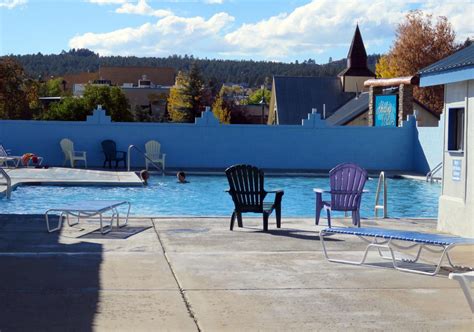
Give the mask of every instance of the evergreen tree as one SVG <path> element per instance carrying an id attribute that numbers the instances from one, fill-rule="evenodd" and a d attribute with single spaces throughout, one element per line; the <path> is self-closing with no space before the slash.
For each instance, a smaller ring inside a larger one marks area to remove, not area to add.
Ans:
<path id="1" fill-rule="evenodd" d="M 203 79 L 198 65 L 194 62 L 191 67 L 189 74 L 189 79 L 187 87 L 187 93 L 189 96 L 191 107 L 191 115 L 194 122 L 194 118 L 200 115 L 203 110 L 205 105 L 202 105 L 202 99 L 204 87 Z"/>
<path id="2" fill-rule="evenodd" d="M 189 99 L 186 93 L 186 87 L 188 80 L 188 78 L 186 74 L 182 72 L 179 72 L 176 78 L 175 86 L 171 87 L 169 96 L 168 101 L 168 109 L 171 122 L 192 122 L 195 118 L 191 118 L 189 110 L 191 109 L 191 104 Z"/>
<path id="3" fill-rule="evenodd" d="M 135 122 L 152 122 L 152 117 L 150 113 L 150 109 L 149 107 L 145 108 L 140 107 L 142 106 L 136 105 L 133 112 Z"/>
<path id="4" fill-rule="evenodd" d="M 26 76 L 23 68 L 15 59 L 8 57 L 0 58 L 0 119 L 31 119 L 31 114 L 29 108 L 25 84 Z"/>
<path id="5" fill-rule="evenodd" d="M 193 64 L 188 75 L 183 72 L 179 72 L 177 76 L 175 85 L 170 90 L 170 94 L 168 100 L 168 106 L 170 117 L 173 122 L 194 122 L 195 117 L 199 116 L 204 107 L 202 104 L 204 88 L 203 80 L 197 64 Z"/>

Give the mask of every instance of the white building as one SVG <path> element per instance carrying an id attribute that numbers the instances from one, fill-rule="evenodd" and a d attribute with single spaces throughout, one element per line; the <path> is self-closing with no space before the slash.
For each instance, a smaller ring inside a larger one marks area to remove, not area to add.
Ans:
<path id="1" fill-rule="evenodd" d="M 420 86 L 425 87 L 437 85 L 444 85 L 444 114 L 445 124 L 443 156 L 443 174 L 442 191 L 439 202 L 438 223 L 438 230 L 466 237 L 474 237 L 474 106 L 474 43 L 456 53 L 425 68 L 420 71 Z"/>

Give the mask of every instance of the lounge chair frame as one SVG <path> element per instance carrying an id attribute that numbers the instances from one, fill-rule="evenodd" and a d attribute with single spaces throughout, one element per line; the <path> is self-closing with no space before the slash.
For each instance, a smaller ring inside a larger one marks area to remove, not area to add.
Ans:
<path id="1" fill-rule="evenodd" d="M 443 242 L 435 240 L 437 235 L 433 234 L 434 240 L 430 242 L 426 240 L 421 241 L 414 238 L 396 238 L 390 236 L 397 231 L 391 230 L 387 230 L 387 235 L 380 235 L 380 229 L 372 229 L 378 231 L 370 235 L 370 228 L 327 228 L 320 231 L 320 237 L 323 250 L 325 256 L 328 261 L 333 262 L 355 265 L 365 265 L 369 250 L 376 249 L 380 257 L 384 259 L 391 260 L 394 268 L 400 271 L 433 276 L 439 273 L 445 257 L 452 268 L 465 268 L 454 264 L 449 254 L 450 250 L 457 246 L 468 245 L 474 245 L 474 239 L 466 239 L 458 237 L 451 237 L 454 242 Z M 325 237 L 333 234 L 354 235 L 363 241 L 368 244 L 360 261 L 354 261 L 330 258 L 325 243 Z M 409 268 L 400 266 L 400 262 L 407 263 L 416 263 L 420 260 L 423 249 L 433 253 L 439 253 L 440 255 L 437 263 L 432 271 L 425 271 L 414 268 Z M 412 259 L 397 257 L 396 252 L 400 251 L 413 249 L 417 248 L 416 256 Z M 412 242 L 412 244 L 406 245 L 402 245 L 393 241 L 399 241 Z M 427 235 L 426 233 L 410 232 L 412 234 Z M 389 251 L 390 255 L 384 255 L 383 250 Z M 443 235 L 443 240 L 450 238 Z"/>
<path id="2" fill-rule="evenodd" d="M 115 218 L 118 229 L 127 225 L 131 207 L 131 203 L 127 201 L 81 201 L 83 202 L 78 202 L 59 208 L 54 208 L 50 209 L 45 212 L 45 218 L 48 232 L 53 232 L 61 229 L 63 221 L 65 218 L 69 226 L 73 226 L 78 224 L 81 218 L 91 218 L 99 215 L 101 233 L 105 234 L 111 231 L 114 220 Z M 123 205 L 128 205 L 128 208 L 124 223 L 120 224 L 120 215 L 117 208 Z M 57 226 L 53 228 L 50 226 L 49 213 L 60 213 Z M 83 206 L 91 202 L 97 204 L 104 203 L 100 208 L 84 208 Z M 108 212 L 112 212 L 108 223 L 104 224 L 104 214 Z M 76 218 L 76 222 L 71 222 L 70 217 Z"/>
<path id="3" fill-rule="evenodd" d="M 469 271 L 471 272 L 457 273 L 450 273 L 449 275 L 449 279 L 456 280 L 458 281 L 461 288 L 470 307 L 472 313 L 474 313 L 474 299 L 472 295 L 471 290 L 470 283 L 474 282 L 474 271 Z"/>

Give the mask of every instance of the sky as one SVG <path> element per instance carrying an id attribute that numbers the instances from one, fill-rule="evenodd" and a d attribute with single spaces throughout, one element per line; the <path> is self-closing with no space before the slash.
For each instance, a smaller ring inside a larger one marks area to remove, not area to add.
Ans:
<path id="1" fill-rule="evenodd" d="M 474 36 L 474 0 L 396 0 L 240 0 L 0 0 L 0 55 L 17 54 L 56 53 L 73 48 L 87 48 L 102 55 L 116 55 L 146 57 L 150 56 L 163 57 L 175 54 L 182 55 L 186 54 L 201 58 L 261 60 L 291 62 L 315 59 L 317 63 L 327 63 L 330 57 L 335 60 L 346 57 L 353 35 L 356 24 L 359 25 L 368 54 L 382 54 L 388 51 L 394 40 L 396 28 L 410 9 L 419 9 L 434 16 L 446 16 L 453 26 L 459 42 Z"/>

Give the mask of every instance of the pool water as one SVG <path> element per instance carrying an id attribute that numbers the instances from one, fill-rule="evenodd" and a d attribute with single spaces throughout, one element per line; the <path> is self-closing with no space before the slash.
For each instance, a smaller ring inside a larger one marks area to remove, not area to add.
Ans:
<path id="1" fill-rule="evenodd" d="M 82 187 L 60 186 L 20 186 L 13 192 L 10 200 L 0 199 L 0 213 L 11 213 L 30 214 L 43 213 L 49 208 L 62 205 L 67 202 L 96 199 L 129 200 L 132 204 L 131 214 L 145 216 L 230 216 L 233 209 L 233 204 L 229 194 L 223 191 L 228 188 L 227 179 L 223 176 L 188 176 L 189 183 L 179 184 L 174 176 L 153 176 L 149 181 L 149 185 L 144 187 Z M 387 179 L 388 193 L 388 217 L 425 217 L 436 218 L 438 209 L 438 199 L 441 188 L 440 184 L 434 184 L 421 181 L 402 179 Z M 284 189 L 282 208 L 282 215 L 288 217 L 313 217 L 315 212 L 315 195 L 312 188 L 329 189 L 329 179 L 322 177 L 277 177 L 265 176 L 265 189 Z M 363 194 L 361 217 L 373 217 L 375 195 L 378 179 L 370 179 L 366 184 L 365 188 L 371 192 Z M 274 199 L 269 193 L 268 200 Z M 336 216 L 343 214 L 335 212 Z"/>

